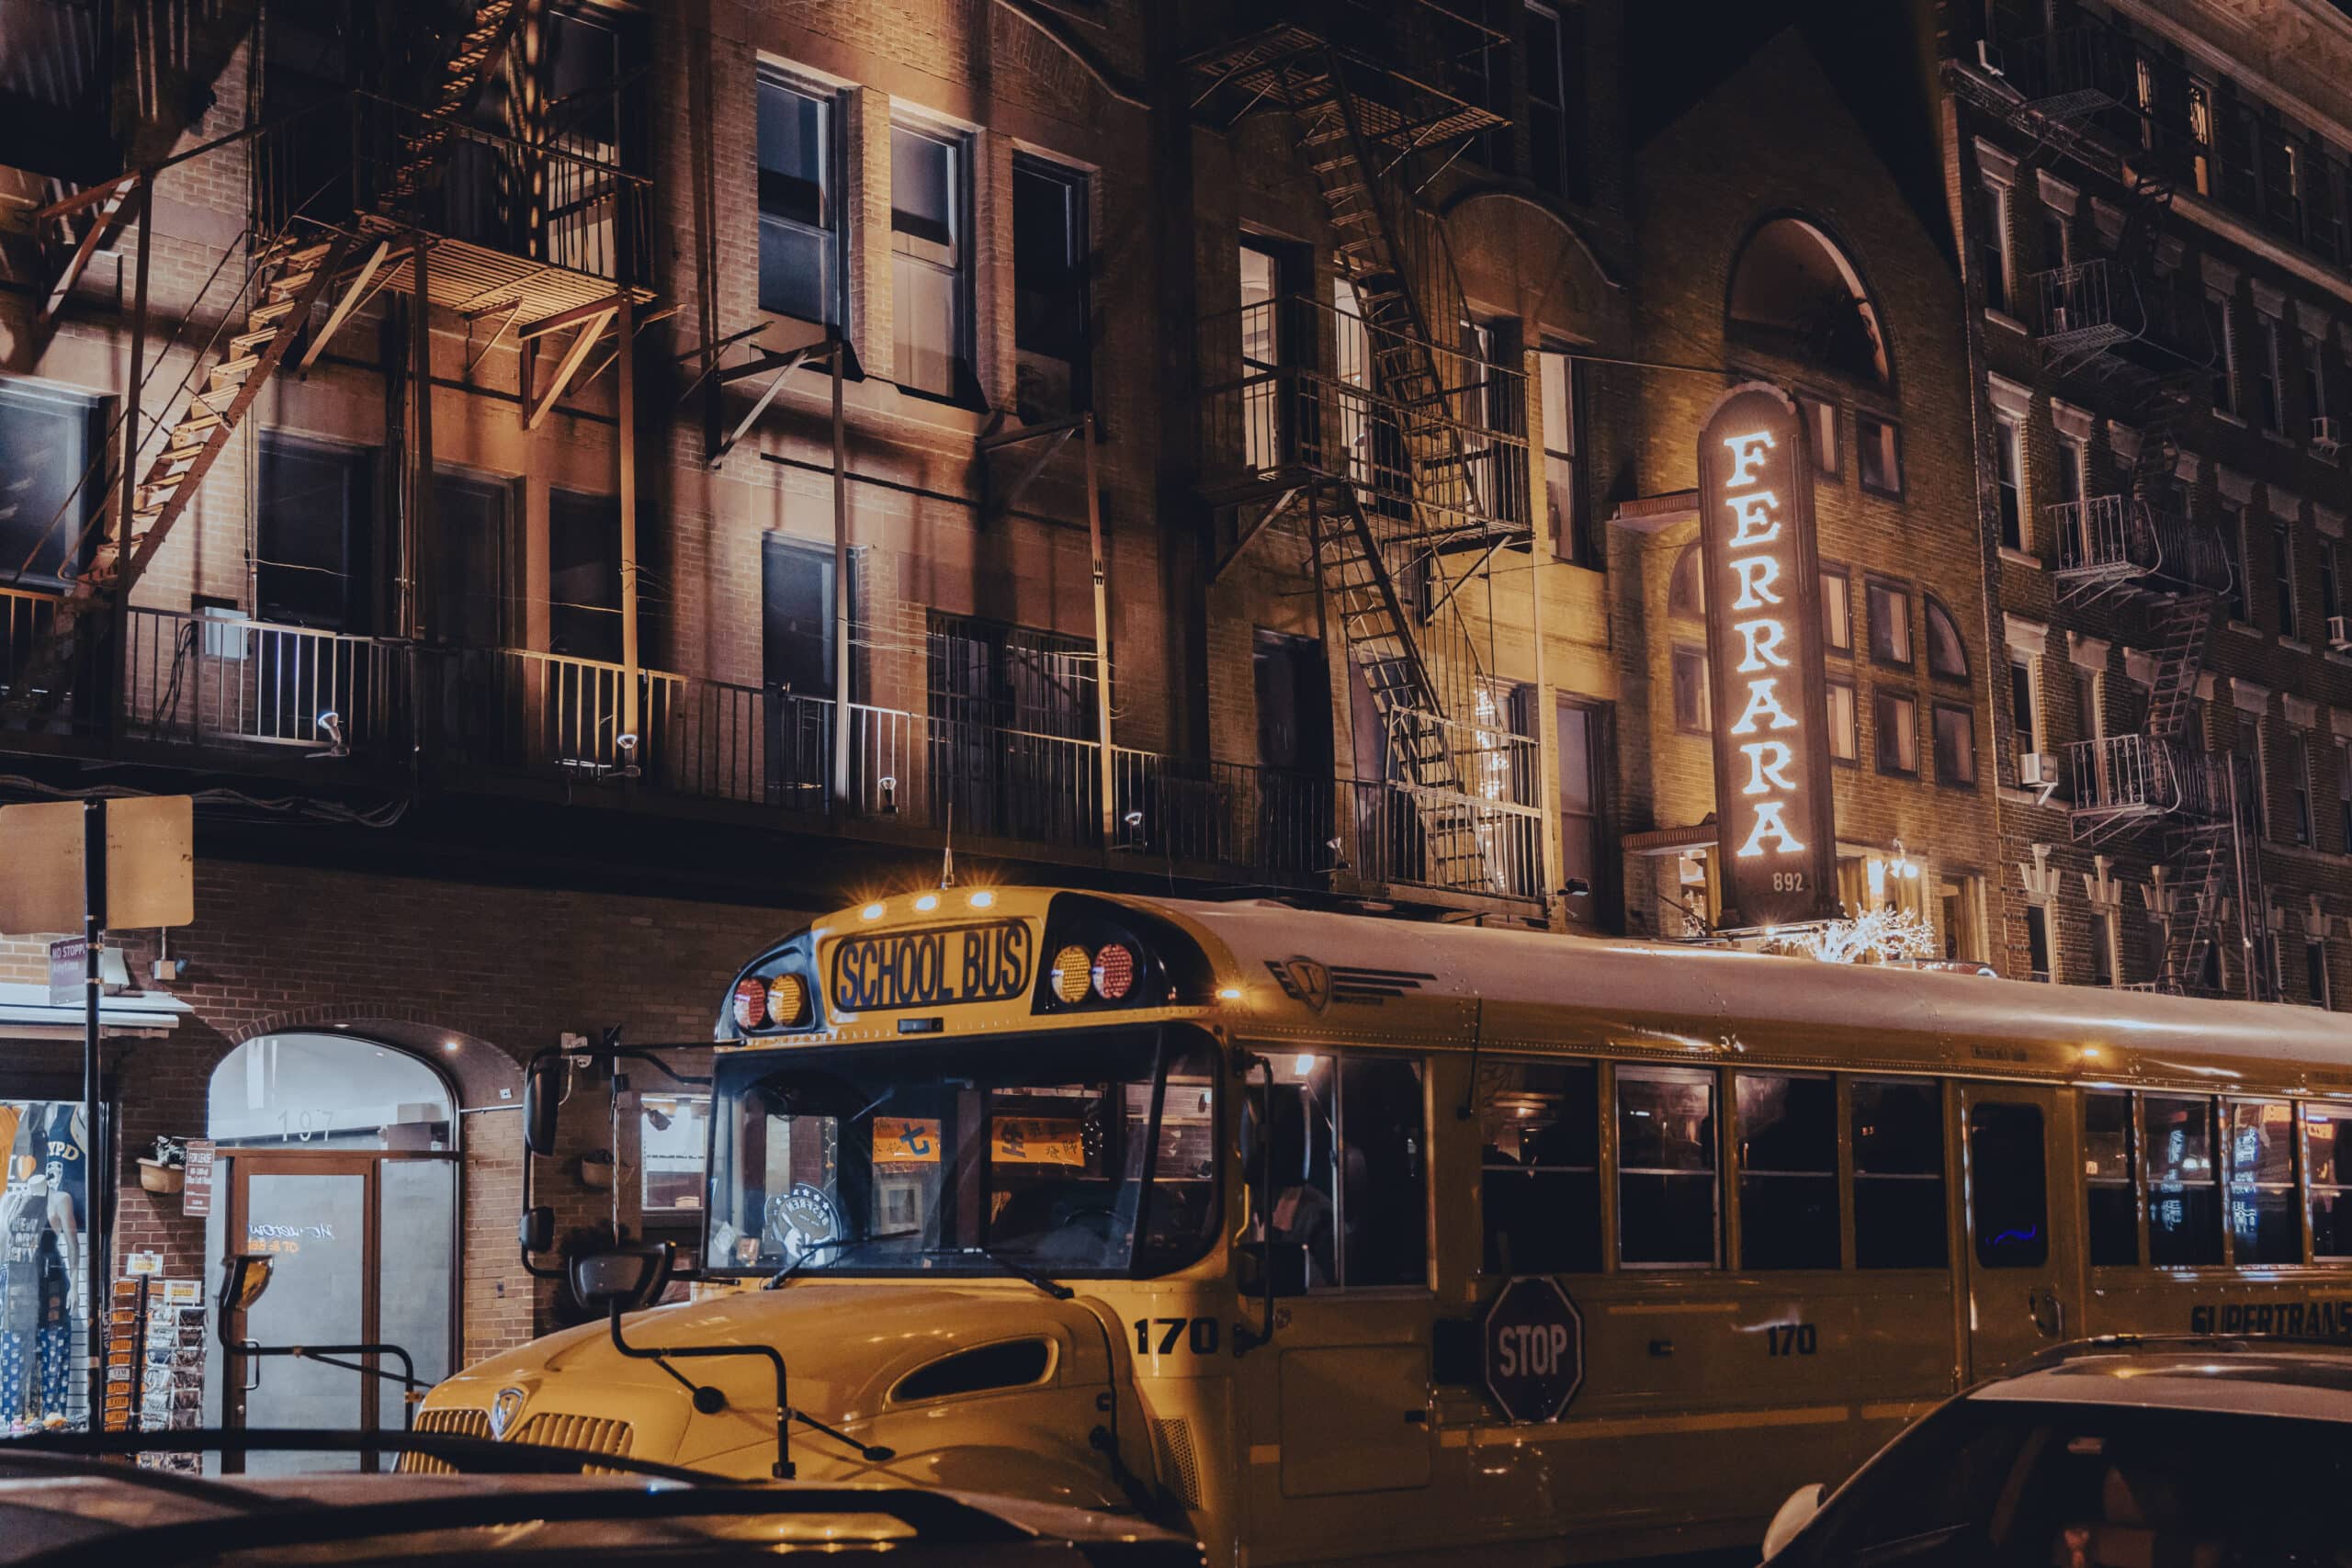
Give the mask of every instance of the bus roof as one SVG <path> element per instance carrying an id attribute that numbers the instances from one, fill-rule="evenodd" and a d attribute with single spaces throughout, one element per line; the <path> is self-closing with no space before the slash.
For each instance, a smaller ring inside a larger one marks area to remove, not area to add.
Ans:
<path id="1" fill-rule="evenodd" d="M 1717 1053 L 1740 1038 L 1849 1062 L 1856 1044 L 1896 1045 L 1914 1058 L 1925 1050 L 1984 1070 L 2004 1065 L 2090 1077 L 2128 1066 L 2226 1085 L 2230 1058 L 2301 1067 L 2307 1082 L 2352 1089 L 2352 1020 L 2316 1009 L 2210 1000 L 1882 966 L 1832 964 L 1730 950 L 1391 919 L 1307 910 L 1269 900 L 1215 902 L 1139 898 L 1125 901 L 1173 915 L 1218 947 L 1242 980 L 1243 1033 L 1508 1043 L 1636 1043 Z"/>

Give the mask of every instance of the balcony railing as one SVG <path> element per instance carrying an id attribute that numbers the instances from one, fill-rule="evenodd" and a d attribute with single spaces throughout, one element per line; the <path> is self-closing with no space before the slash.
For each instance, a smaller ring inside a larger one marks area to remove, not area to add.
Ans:
<path id="1" fill-rule="evenodd" d="M 2227 592 L 2234 577 L 2228 551 L 2218 533 L 2136 498 L 2110 494 L 2054 504 L 2045 513 L 2059 543 L 2059 577 L 2087 581 L 2121 581 L 2142 578 L 2167 589 L 2216 593 Z"/>
<path id="2" fill-rule="evenodd" d="M 1423 530 L 1482 529 L 1491 525 L 1523 525 L 1531 519 L 1526 376 L 1471 353 L 1425 345 L 1307 297 L 1283 296 L 1207 316 L 1199 325 L 1203 488 L 1214 491 L 1284 484 L 1297 471 L 1351 481 L 1375 504 L 1419 513 Z M 1383 366 L 1434 367 L 1440 389 L 1433 402 L 1408 403 L 1391 389 Z"/>
<path id="3" fill-rule="evenodd" d="M 234 618 L 137 607 L 128 614 L 119 739 L 130 745 L 258 761 L 306 752 L 363 770 L 533 775 L 584 790 L 648 791 L 873 829 L 904 829 L 1183 874 L 1302 887 L 1390 886 L 1527 902 L 1544 893 L 1535 742 L 1490 725 L 1448 727 L 1465 790 L 1437 790 L 1114 748 L 1107 838 L 1100 749 L 1092 739 L 1041 734 L 855 703 L 847 708 L 847 791 L 834 792 L 836 707 L 830 699 L 531 650 L 436 647 Z M 0 596 L 0 617 L 41 615 L 40 595 Z"/>
<path id="4" fill-rule="evenodd" d="M 2075 742 L 2069 749 L 2069 775 L 2073 784 L 2072 815 L 2077 825 L 2175 814 L 2201 819 L 2228 815 L 2227 760 L 2191 750 L 2177 742 L 2143 734 L 2127 734 Z"/>
<path id="5" fill-rule="evenodd" d="M 2118 318 L 2116 285 L 2108 259 L 2101 257 L 2032 274 L 2028 281 L 2036 308 L 2034 329 L 2044 346 L 2055 353 L 2079 353 L 2107 346 L 2132 335 L 2138 321 L 2136 291 L 2128 278 L 2124 287 L 2132 293 L 2132 326 Z"/>
<path id="6" fill-rule="evenodd" d="M 0 694 L 12 693 L 20 672 L 28 668 L 37 643 L 48 635 L 53 626 L 59 597 L 57 593 L 0 587 Z"/>

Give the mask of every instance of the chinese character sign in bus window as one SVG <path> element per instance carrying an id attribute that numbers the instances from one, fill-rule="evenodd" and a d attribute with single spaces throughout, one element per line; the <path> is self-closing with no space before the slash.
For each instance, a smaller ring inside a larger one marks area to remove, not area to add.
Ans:
<path id="1" fill-rule="evenodd" d="M 1945 1268 L 1948 1257 L 1941 1096 L 1939 1084 L 1917 1080 L 1857 1080 L 1849 1085 L 1853 1150 L 1856 1265 L 1865 1269 Z"/>
<path id="2" fill-rule="evenodd" d="M 1616 1071 L 1621 1262 L 1628 1266 L 1714 1266 L 1720 1260 L 1713 1075 L 1705 1070 L 1628 1066 Z"/>
<path id="3" fill-rule="evenodd" d="M 1477 1064 L 1477 1092 L 1482 1140 L 1481 1185 L 1486 1271 L 1502 1276 L 1597 1271 L 1600 1265 L 1597 1067 L 1589 1062 L 1531 1062 L 1487 1059 Z"/>
<path id="4" fill-rule="evenodd" d="M 2240 1265 L 2302 1262 L 2301 1218 L 2298 1212 L 2295 1173 L 2292 1105 L 2286 1100 L 2239 1100 L 2229 1102 L 2229 1212 L 2234 1259 Z"/>
<path id="5" fill-rule="evenodd" d="M 2148 1195 L 2149 1261 L 2157 1268 L 2221 1263 L 2222 1259 L 2219 1201 L 2211 1144 L 2212 1102 L 2203 1098 L 2147 1096 L 2143 1102 Z"/>
<path id="6" fill-rule="evenodd" d="M 1736 1079 L 1736 1105 L 1739 1156 L 1739 1255 L 1743 1269 L 1836 1269 L 1841 1263 L 1835 1088 L 1829 1077 L 1742 1073 Z"/>
<path id="7" fill-rule="evenodd" d="M 2131 1266 L 2139 1263 L 2138 1208 L 2132 1100 L 2129 1093 L 2090 1091 L 2085 1095 L 2085 1160 L 2087 1191 L 2087 1239 L 2089 1260 L 2094 1266 Z"/>

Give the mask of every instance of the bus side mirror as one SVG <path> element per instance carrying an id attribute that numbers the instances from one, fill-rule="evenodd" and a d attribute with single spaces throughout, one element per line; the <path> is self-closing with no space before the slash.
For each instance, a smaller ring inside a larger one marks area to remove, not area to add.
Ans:
<path id="1" fill-rule="evenodd" d="M 517 1231 L 522 1249 L 526 1255 L 543 1253 L 553 1249 L 555 1238 L 555 1216 L 551 1207 L 541 1205 L 525 1210 Z"/>
<path id="2" fill-rule="evenodd" d="M 524 1112 L 524 1136 L 528 1154 L 544 1156 L 554 1155 L 566 1064 L 561 1055 L 548 1054 L 536 1056 L 529 1065 L 525 1089 Z"/>
<path id="3" fill-rule="evenodd" d="M 667 1242 L 615 1248 L 577 1258 L 571 1263 L 571 1282 L 574 1296 L 583 1304 L 594 1309 L 625 1312 L 640 1309 L 657 1301 L 671 1280 L 672 1249 Z"/>

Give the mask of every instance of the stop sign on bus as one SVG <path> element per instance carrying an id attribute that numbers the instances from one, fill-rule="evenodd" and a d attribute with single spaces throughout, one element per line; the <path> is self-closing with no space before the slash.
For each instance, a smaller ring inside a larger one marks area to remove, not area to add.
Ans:
<path id="1" fill-rule="evenodd" d="M 1526 1277 L 1510 1280 L 1489 1305 L 1482 1321 L 1485 1380 L 1487 1392 L 1510 1420 L 1518 1424 L 1556 1421 L 1575 1396 L 1583 1376 L 1582 1317 L 1566 1293 L 1550 1278 Z"/>

